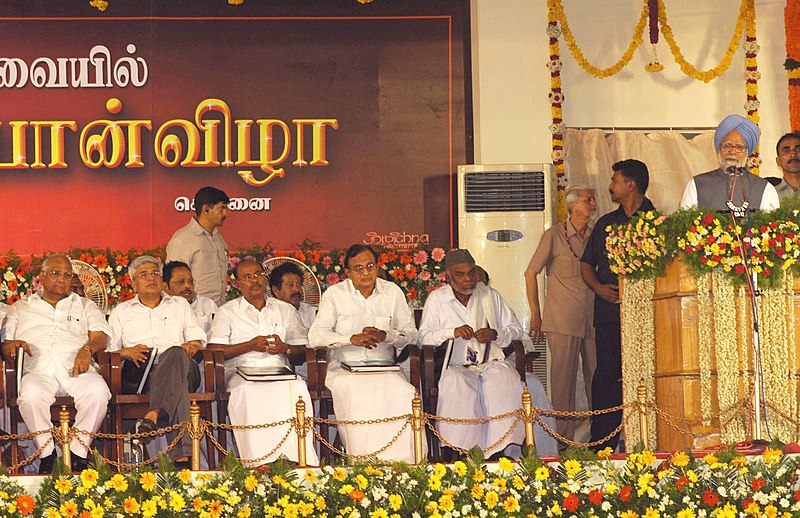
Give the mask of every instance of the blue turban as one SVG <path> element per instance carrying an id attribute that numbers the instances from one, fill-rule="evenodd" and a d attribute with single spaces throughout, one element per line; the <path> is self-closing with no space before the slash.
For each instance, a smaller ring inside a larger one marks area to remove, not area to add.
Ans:
<path id="1" fill-rule="evenodd" d="M 716 129 L 714 137 L 715 150 L 719 151 L 720 145 L 725 136 L 735 130 L 741 134 L 746 144 L 748 156 L 752 154 L 758 145 L 760 134 L 760 128 L 751 120 L 736 114 L 731 114 L 723 119 Z"/>

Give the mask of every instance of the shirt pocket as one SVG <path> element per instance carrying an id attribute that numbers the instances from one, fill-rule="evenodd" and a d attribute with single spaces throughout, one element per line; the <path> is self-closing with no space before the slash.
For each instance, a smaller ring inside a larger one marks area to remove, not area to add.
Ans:
<path id="1" fill-rule="evenodd" d="M 552 274 L 562 279 L 569 279 L 581 276 L 580 267 L 580 262 L 575 258 L 571 256 L 557 256 L 553 259 Z"/>
<path id="2" fill-rule="evenodd" d="M 77 338 L 88 338 L 88 321 L 81 313 L 76 315 L 68 315 L 65 328 L 68 334 Z"/>

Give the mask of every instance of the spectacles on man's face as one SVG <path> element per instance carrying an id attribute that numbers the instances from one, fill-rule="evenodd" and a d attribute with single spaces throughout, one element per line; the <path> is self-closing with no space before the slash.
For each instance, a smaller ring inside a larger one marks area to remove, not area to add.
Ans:
<path id="1" fill-rule="evenodd" d="M 246 282 L 250 282 L 255 280 L 259 278 L 264 278 L 266 277 L 266 273 L 262 271 L 261 272 L 257 272 L 249 274 L 246 274 L 240 278 L 240 280 Z"/>
<path id="2" fill-rule="evenodd" d="M 736 144 L 729 142 L 725 142 L 721 144 L 720 149 L 727 152 L 734 151 L 737 153 L 742 153 L 746 152 L 747 148 L 744 144 Z"/>
<path id="3" fill-rule="evenodd" d="M 71 280 L 76 275 L 71 271 L 65 271 L 51 270 L 46 272 L 49 278 L 57 279 L 62 278 L 66 280 Z"/>
<path id="4" fill-rule="evenodd" d="M 350 269 L 359 274 L 364 272 L 365 271 L 371 272 L 375 270 L 376 266 L 374 263 L 370 262 L 365 265 L 357 265 Z"/>
<path id="5" fill-rule="evenodd" d="M 138 273 L 135 276 L 136 279 L 159 278 L 163 277 L 162 276 L 162 273 L 156 270 L 152 271 L 146 271 Z"/>

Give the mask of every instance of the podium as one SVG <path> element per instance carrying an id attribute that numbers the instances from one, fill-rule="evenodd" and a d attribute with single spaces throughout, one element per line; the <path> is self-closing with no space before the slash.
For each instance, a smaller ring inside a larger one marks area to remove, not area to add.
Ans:
<path id="1" fill-rule="evenodd" d="M 665 274 L 654 281 L 621 281 L 622 305 L 623 402 L 636 400 L 635 388 L 642 380 L 648 386 L 648 401 L 654 401 L 658 410 L 649 413 L 651 446 L 661 451 L 702 448 L 722 444 L 731 444 L 752 438 L 753 346 L 753 315 L 748 291 L 742 287 L 735 287 L 721 271 L 697 277 L 678 259 L 667 267 Z M 761 434 L 763 439 L 776 438 L 789 442 L 798 439 L 798 392 L 800 377 L 800 281 L 787 274 L 781 287 L 766 290 L 758 297 L 764 398 L 767 411 Z M 631 450 L 641 436 L 636 418 L 626 420 L 626 443 Z M 626 417 L 636 409 L 626 409 Z"/>

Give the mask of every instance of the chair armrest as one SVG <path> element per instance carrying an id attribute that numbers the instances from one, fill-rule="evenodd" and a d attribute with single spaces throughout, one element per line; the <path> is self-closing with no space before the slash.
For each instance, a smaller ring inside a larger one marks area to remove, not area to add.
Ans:
<path id="1" fill-rule="evenodd" d="M 95 353 L 95 359 L 99 367 L 100 373 L 104 380 L 108 383 L 110 376 L 110 371 L 111 367 L 110 362 L 110 353 L 104 350 Z"/>
<path id="2" fill-rule="evenodd" d="M 541 356 L 541 352 L 537 351 L 530 351 L 525 354 L 525 372 L 533 372 L 533 362 Z"/>
<path id="3" fill-rule="evenodd" d="M 311 348 L 305 348 L 306 359 L 308 366 L 307 372 L 308 378 L 307 384 L 309 391 L 314 393 L 314 397 L 318 396 L 321 392 L 325 390 L 325 382 L 327 371 L 327 363 L 328 351 L 324 348 L 315 349 Z"/>
<path id="4" fill-rule="evenodd" d="M 422 345 L 422 373 L 421 371 L 422 382 L 425 392 L 436 386 L 435 369 L 435 351 L 436 347 L 431 345 Z"/>
<path id="5" fill-rule="evenodd" d="M 3 357 L 5 381 L 5 400 L 6 404 L 11 400 L 17 398 L 18 388 L 16 385 L 16 368 L 15 361 L 7 358 Z"/>
<path id="6" fill-rule="evenodd" d="M 525 371 L 526 355 L 524 344 L 519 340 L 513 340 L 510 346 L 513 347 L 513 351 L 515 358 L 515 367 L 524 383 L 525 377 L 526 369 Z"/>
<path id="7" fill-rule="evenodd" d="M 202 366 L 205 383 L 205 392 L 207 393 L 216 392 L 217 383 L 216 372 L 216 354 L 222 354 L 222 351 L 215 351 L 208 349 L 201 349 L 203 364 Z M 224 359 L 223 361 L 223 371 L 224 369 Z"/>
<path id="8" fill-rule="evenodd" d="M 422 353 L 419 346 L 416 344 L 408 344 L 405 349 L 408 351 L 409 364 L 410 370 L 410 382 L 421 395 L 422 391 L 420 366 Z"/>
<path id="9" fill-rule="evenodd" d="M 113 351 L 107 353 L 109 357 L 109 365 L 110 377 L 107 381 L 110 390 L 113 395 L 118 395 L 122 394 L 122 367 L 123 359 L 119 351 Z"/>

